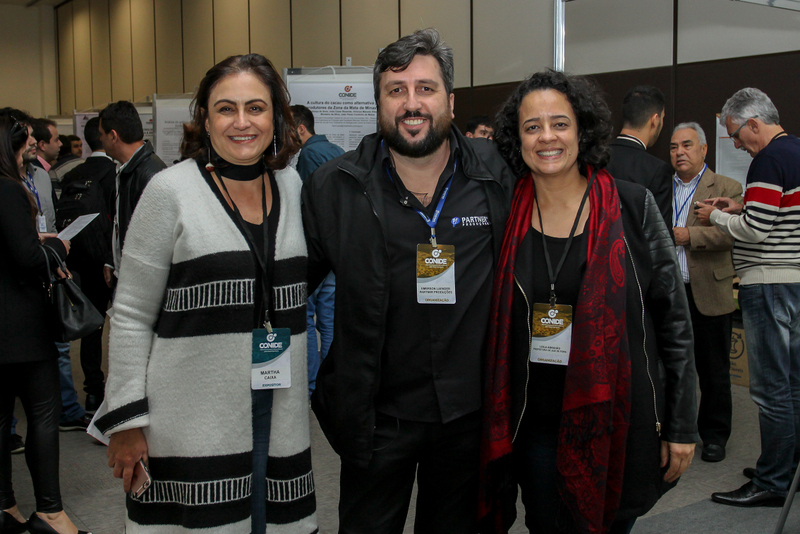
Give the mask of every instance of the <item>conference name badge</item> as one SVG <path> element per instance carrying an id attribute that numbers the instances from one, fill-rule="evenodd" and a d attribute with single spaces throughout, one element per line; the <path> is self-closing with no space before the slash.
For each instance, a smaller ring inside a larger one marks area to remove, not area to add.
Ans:
<path id="1" fill-rule="evenodd" d="M 287 328 L 275 328 L 271 333 L 264 329 L 253 329 L 253 336 L 251 374 L 251 389 L 256 390 L 287 388 L 291 387 L 291 372 L 290 349 L 291 331 Z"/>
<path id="2" fill-rule="evenodd" d="M 440 244 L 435 247 L 429 244 L 418 244 L 417 249 L 416 274 L 417 286 L 417 302 L 421 304 L 456 304 L 455 274 L 455 251 L 453 245 L 444 245 Z"/>
<path id="3" fill-rule="evenodd" d="M 533 307 L 531 334 L 531 346 L 529 358 L 531 362 L 558 365 L 568 365 L 571 344 L 572 326 L 573 321 L 572 306 L 566 305 L 557 305 L 551 306 L 546 303 L 535 303 Z"/>
<path id="4" fill-rule="evenodd" d="M 46 218 L 43 214 L 39 214 L 36 218 L 38 231 L 40 233 L 46 233 L 47 231 L 47 227 Z"/>

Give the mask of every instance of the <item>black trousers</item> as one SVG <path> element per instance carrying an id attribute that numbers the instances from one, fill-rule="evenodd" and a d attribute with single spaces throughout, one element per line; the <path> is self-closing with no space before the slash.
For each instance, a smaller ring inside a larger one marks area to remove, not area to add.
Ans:
<path id="1" fill-rule="evenodd" d="M 694 346 L 696 367 L 700 385 L 701 395 L 698 418 L 699 433 L 704 444 L 714 444 L 724 447 L 731 433 L 732 405 L 730 373 L 730 357 L 732 326 L 732 313 L 719 316 L 706 316 L 699 312 L 694 301 L 690 285 L 686 284 L 686 288 L 694 335 Z"/>
<path id="2" fill-rule="evenodd" d="M 84 375 L 84 389 L 85 393 L 103 398 L 105 386 L 104 381 L 104 375 L 101 368 L 102 362 L 102 341 L 103 327 L 81 339 L 80 358 L 81 365 Z M 79 275 L 81 290 L 102 315 L 105 315 L 110 299 L 112 290 L 106 285 L 103 275 L 103 264 L 98 264 L 87 266 L 81 265 L 70 270 Z"/>
<path id="3" fill-rule="evenodd" d="M 59 486 L 59 456 L 58 425 L 61 408 L 59 376 L 57 360 L 53 358 L 41 361 L 0 365 L 0 509 L 6 510 L 16 505 L 11 478 L 12 474 L 10 429 L 15 397 L 19 397 L 27 416 L 27 429 L 25 453 L 26 463 L 31 475 L 36 503 L 36 512 L 53 513 L 63 510 Z"/>
<path id="4" fill-rule="evenodd" d="M 367 469 L 363 469 L 346 461 L 342 462 L 339 505 L 340 525 L 339 532 L 345 534 L 402 534 L 416 477 L 418 487 L 417 504 L 414 530 L 416 534 L 471 534 L 477 532 L 478 476 L 481 423 L 480 411 L 446 424 L 408 421 L 377 413 L 373 457 Z"/>

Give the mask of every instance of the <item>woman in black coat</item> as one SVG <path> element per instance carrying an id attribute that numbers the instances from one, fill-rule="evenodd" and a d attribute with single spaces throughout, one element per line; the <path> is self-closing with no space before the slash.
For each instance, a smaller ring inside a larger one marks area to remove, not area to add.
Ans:
<path id="1" fill-rule="evenodd" d="M 22 533 L 26 529 L 35 534 L 75 534 L 78 530 L 63 510 L 59 487 L 58 423 L 60 412 L 60 393 L 57 361 L 58 355 L 50 328 L 42 280 L 47 278 L 47 266 L 40 239 L 57 251 L 62 258 L 66 257 L 69 244 L 57 238 L 38 235 L 35 221 L 39 214 L 35 202 L 22 182 L 23 157 L 27 150 L 35 150 L 35 141 L 31 136 L 27 118 L 5 113 L 0 116 L 0 247 L 3 259 L 0 263 L 0 510 L 0 534 Z M 16 505 L 11 480 L 12 473 L 10 429 L 15 397 L 20 398 L 26 414 L 28 429 L 25 456 L 33 481 L 36 509 L 27 524 Z"/>
<path id="2" fill-rule="evenodd" d="M 519 177 L 497 267 L 487 345 L 486 396 L 484 402 L 482 532 L 505 533 L 513 520 L 517 483 L 520 487 L 530 532 L 628 534 L 636 518 L 649 510 L 691 463 L 696 435 L 695 376 L 688 305 L 673 245 L 651 194 L 639 185 L 615 181 L 605 169 L 612 126 L 609 111 L 595 85 L 585 78 L 547 71 L 534 74 L 520 85 L 498 115 L 495 139 L 502 155 Z"/>

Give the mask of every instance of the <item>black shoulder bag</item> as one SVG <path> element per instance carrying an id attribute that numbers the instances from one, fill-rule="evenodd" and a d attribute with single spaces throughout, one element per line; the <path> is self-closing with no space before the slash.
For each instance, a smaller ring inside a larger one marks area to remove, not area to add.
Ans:
<path id="1" fill-rule="evenodd" d="M 59 278 L 50 270 L 50 256 L 52 255 L 56 264 L 65 274 L 68 272 L 65 264 L 54 249 L 48 245 L 41 245 L 42 249 L 46 259 L 49 283 L 46 282 L 47 288 L 47 297 L 53 319 L 54 333 L 57 341 L 68 342 L 82 338 L 103 326 L 105 319 L 91 303 L 71 277 Z"/>

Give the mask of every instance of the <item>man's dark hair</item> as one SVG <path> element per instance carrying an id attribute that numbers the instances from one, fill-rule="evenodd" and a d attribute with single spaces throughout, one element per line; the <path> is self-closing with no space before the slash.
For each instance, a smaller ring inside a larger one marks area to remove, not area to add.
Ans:
<path id="1" fill-rule="evenodd" d="M 611 114 L 601 92 L 595 83 L 587 77 L 566 74 L 549 69 L 532 75 L 521 83 L 504 104 L 496 117 L 495 142 L 501 154 L 518 177 L 525 175 L 529 170 L 520 153 L 521 143 L 519 128 L 519 111 L 523 100 L 529 93 L 539 90 L 553 89 L 564 95 L 570 104 L 576 117 L 579 136 L 579 144 L 577 160 L 581 174 L 587 176 L 587 165 L 592 165 L 596 170 L 605 167 L 611 157 L 609 145 L 612 135 Z"/>
<path id="2" fill-rule="evenodd" d="M 57 129 L 57 124 L 53 120 L 42 118 L 38 119 L 34 119 L 31 125 L 33 128 L 33 135 L 37 142 L 51 143 L 53 136 L 48 128 L 51 126 Z"/>
<path id="3" fill-rule="evenodd" d="M 120 101 L 110 104 L 100 112 L 99 117 L 101 126 L 106 133 L 116 131 L 120 139 L 123 143 L 130 144 L 142 141 L 144 136 L 141 120 L 135 107 L 130 101 Z"/>
<path id="4" fill-rule="evenodd" d="M 304 106 L 299 104 L 290 106 L 290 109 L 294 119 L 296 126 L 304 125 L 310 135 L 316 135 L 314 127 L 314 116 L 311 110 Z"/>
<path id="5" fill-rule="evenodd" d="M 661 113 L 665 108 L 665 98 L 663 93 L 656 87 L 644 85 L 640 85 L 630 89 L 623 99 L 622 114 L 624 126 L 638 129 L 645 125 L 652 115 Z"/>
<path id="6" fill-rule="evenodd" d="M 10 117 L 20 124 L 32 127 L 34 126 L 35 119 L 26 112 L 24 111 L 9 107 L 5 107 L 0 110 L 0 117 Z"/>
<path id="7" fill-rule="evenodd" d="M 210 94 L 214 87 L 224 78 L 242 73 L 250 73 L 262 82 L 269 91 L 272 99 L 274 140 L 264 153 L 265 161 L 270 168 L 277 170 L 285 168 L 291 156 L 297 152 L 301 146 L 295 130 L 294 120 L 289 108 L 290 96 L 283 80 L 271 62 L 265 57 L 259 54 L 249 54 L 228 57 L 211 68 L 200 82 L 192 104 L 192 121 L 184 124 L 184 133 L 180 149 L 183 158 L 192 158 L 203 163 L 211 161 L 218 169 L 229 164 L 209 150 L 208 136 L 205 125 L 208 114 Z"/>
<path id="8" fill-rule="evenodd" d="M 466 128 L 466 132 L 474 134 L 480 125 L 485 125 L 489 127 L 493 128 L 493 123 L 490 117 L 485 115 L 480 115 L 478 116 L 474 116 L 467 121 Z"/>
<path id="9" fill-rule="evenodd" d="M 380 93 L 380 82 L 382 73 L 388 70 L 396 72 L 404 71 L 417 55 L 429 55 L 434 57 L 439 64 L 447 95 L 452 94 L 454 83 L 454 71 L 453 50 L 441 38 L 437 30 L 430 28 L 419 30 L 396 41 L 385 48 L 379 53 L 373 69 L 373 83 L 376 103 L 379 103 Z"/>
<path id="10" fill-rule="evenodd" d="M 59 140 L 60 138 L 62 144 L 59 151 L 58 157 L 59 159 L 65 156 L 72 154 L 71 149 L 71 138 L 77 136 L 65 135 L 59 135 Z"/>
<path id="11" fill-rule="evenodd" d="M 100 121 L 99 117 L 94 117 L 88 120 L 84 128 L 84 138 L 92 152 L 102 149 L 102 144 L 100 140 L 100 136 L 99 127 Z"/>

